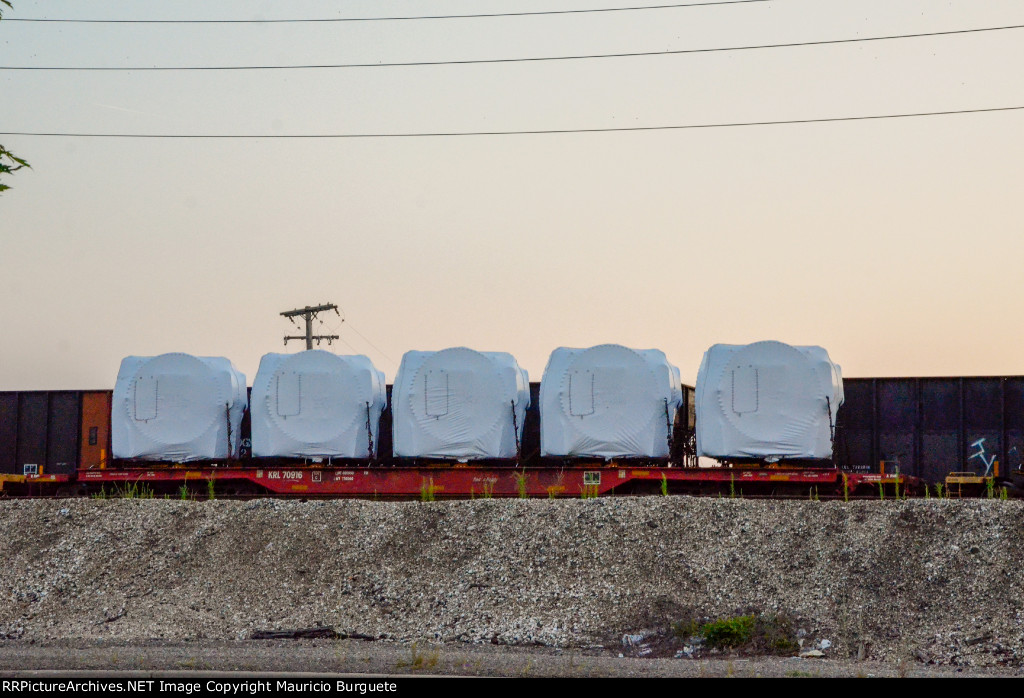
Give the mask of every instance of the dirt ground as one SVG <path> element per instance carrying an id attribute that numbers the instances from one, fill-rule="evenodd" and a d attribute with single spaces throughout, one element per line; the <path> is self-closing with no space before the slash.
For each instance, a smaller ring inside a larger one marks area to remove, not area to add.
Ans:
<path id="1" fill-rule="evenodd" d="M 724 657 L 712 659 L 621 658 L 611 650 L 561 650 L 539 647 L 413 644 L 348 640 L 295 640 L 159 643 L 74 642 L 36 643 L 13 641 L 0 642 L 0 675 L 8 677 L 34 672 L 130 672 L 134 675 L 172 675 L 211 672 L 306 672 L 327 674 L 440 675 L 512 677 L 778 677 L 783 678 L 812 677 L 1022 677 L 1024 669 L 939 666 L 917 662 L 893 663 L 831 659 L 805 659 L 770 657 Z"/>

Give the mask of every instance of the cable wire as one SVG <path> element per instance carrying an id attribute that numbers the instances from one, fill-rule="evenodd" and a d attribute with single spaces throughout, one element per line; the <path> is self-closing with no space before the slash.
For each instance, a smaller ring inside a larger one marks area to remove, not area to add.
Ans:
<path id="1" fill-rule="evenodd" d="M 314 23 L 424 20 L 465 19 L 595 13 L 653 10 L 769 2 L 773 0 L 713 0 L 715 1 L 679 4 L 561 10 L 444 15 L 366 17 L 289 19 L 207 20 L 122 20 L 88 19 L 9 18 L 2 21 L 13 21 L 47 23 L 91 23 L 114 24 L 259 24 L 282 23 Z"/>
<path id="2" fill-rule="evenodd" d="M 79 71 L 229 71 L 252 70 L 325 69 L 399 67 L 484 64 L 533 62 L 676 55 L 830 45 L 967 34 L 1022 29 L 1024 24 L 1004 26 L 922 33 L 801 42 L 693 49 L 584 55 L 431 61 L 288 65 L 210 66 L 119 67 L 75 66 L 0 66 L 0 70 Z"/>
<path id="3" fill-rule="evenodd" d="M 349 328 L 351 329 L 364 340 L 367 344 L 378 352 L 382 356 L 393 364 L 397 364 L 397 362 L 389 356 L 378 347 L 374 344 L 364 335 L 360 332 L 349 322 Z"/>
<path id="4" fill-rule="evenodd" d="M 160 139 L 335 139 L 494 136 L 568 134 L 655 131 L 788 125 L 894 119 L 1016 111 L 1024 110 L 1024 106 L 1002 107 L 924 112 L 801 119 L 652 126 L 592 128 L 487 131 L 433 132 L 379 133 L 321 134 L 150 134 L 43 132 L 0 132 L 0 136 L 68 137 L 81 138 Z"/>

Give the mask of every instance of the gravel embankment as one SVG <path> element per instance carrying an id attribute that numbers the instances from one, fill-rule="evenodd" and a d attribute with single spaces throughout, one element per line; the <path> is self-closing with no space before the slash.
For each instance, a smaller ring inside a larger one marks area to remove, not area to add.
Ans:
<path id="1" fill-rule="evenodd" d="M 453 502 L 84 500 L 0 501 L 0 638 L 23 641 L 245 640 L 256 631 L 330 626 L 343 635 L 390 639 L 619 649 L 624 635 L 639 634 L 655 654 L 677 647 L 666 638 L 677 621 L 718 619 L 752 612 L 785 616 L 804 633 L 805 648 L 829 639 L 826 657 L 984 666 L 1024 664 L 1024 504 L 997 500 L 816 502 L 648 497 L 587 500 L 482 500 Z"/>

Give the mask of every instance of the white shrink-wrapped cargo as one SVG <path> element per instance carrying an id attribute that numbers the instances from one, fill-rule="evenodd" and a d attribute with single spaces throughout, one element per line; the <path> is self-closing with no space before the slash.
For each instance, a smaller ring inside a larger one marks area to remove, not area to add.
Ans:
<path id="1" fill-rule="evenodd" d="M 783 459 L 831 459 L 836 413 L 844 400 L 840 367 L 832 362 L 826 350 L 816 346 L 792 346 L 776 341 L 764 341 L 748 345 L 714 345 L 705 353 L 698 375 L 696 389 L 696 442 L 698 455 L 726 459 L 762 459 L 771 462 Z"/>
<path id="2" fill-rule="evenodd" d="M 509 353 L 480 352 L 460 347 L 434 352 L 410 351 L 403 356 L 392 392 L 394 455 L 400 457 L 453 459 L 464 461 L 479 459 L 511 459 L 517 457 L 526 412 L 530 402 L 528 375 Z"/>
<path id="3" fill-rule="evenodd" d="M 122 361 L 114 388 L 111 418 L 113 456 L 117 458 L 180 462 L 238 457 L 241 422 L 247 404 L 245 376 L 225 357 L 197 357 L 181 353 L 169 353 L 154 357 L 127 357 Z"/>
<path id="4" fill-rule="evenodd" d="M 262 357 L 251 393 L 252 454 L 257 457 L 313 457 L 368 458 L 376 456 L 380 417 L 386 405 L 385 377 L 365 355 L 341 356 L 321 350 L 310 350 L 292 354 L 268 354 Z"/>
<path id="5" fill-rule="evenodd" d="M 618 345 L 608 344 L 585 349 L 558 348 L 550 355 L 540 386 L 541 448 L 542 456 L 619 458 L 632 457 L 664 458 L 669 456 L 669 438 L 676 413 L 682 402 L 682 391 L 679 369 L 669 363 L 664 353 L 658 350 L 636 350 Z"/>

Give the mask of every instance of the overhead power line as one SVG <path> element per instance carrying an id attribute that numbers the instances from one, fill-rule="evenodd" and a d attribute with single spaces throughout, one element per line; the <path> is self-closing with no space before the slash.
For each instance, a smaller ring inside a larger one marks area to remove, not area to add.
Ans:
<path id="1" fill-rule="evenodd" d="M 49 18 L 9 18 L 2 21 L 12 21 L 48 23 L 144 24 L 258 24 L 281 23 L 316 23 L 423 20 L 468 19 L 507 17 L 617 12 L 671 9 L 725 5 L 771 2 L 771 0 L 714 0 L 707 2 L 604 8 L 493 13 L 405 16 L 322 18 L 277 19 L 175 20 L 132 20 Z"/>
<path id="2" fill-rule="evenodd" d="M 335 139 L 496 136 L 567 134 L 655 131 L 787 125 L 878 120 L 1015 111 L 1024 110 L 1024 106 L 1002 107 L 890 114 L 778 120 L 651 126 L 592 128 L 489 131 L 379 133 L 321 134 L 140 134 L 106 133 L 40 132 L 0 132 L 0 136 L 148 139 Z"/>
<path id="3" fill-rule="evenodd" d="M 562 56 L 426 61 L 328 64 L 224 66 L 104 67 L 58 66 L 0 66 L 0 70 L 85 71 L 225 71 L 250 70 L 323 69 L 399 67 L 532 62 L 675 55 L 829 45 L 930 37 L 1024 29 L 1022 25 L 1015 25 L 934 32 L 798 42 L 658 51 Z"/>

